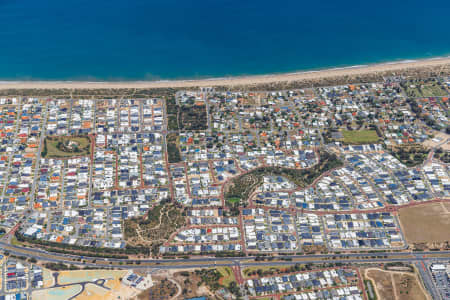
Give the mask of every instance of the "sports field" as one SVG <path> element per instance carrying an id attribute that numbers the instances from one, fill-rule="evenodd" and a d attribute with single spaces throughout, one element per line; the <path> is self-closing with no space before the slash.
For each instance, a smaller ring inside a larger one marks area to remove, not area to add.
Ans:
<path id="1" fill-rule="evenodd" d="M 375 143 L 379 141 L 379 136 L 378 136 L 376 131 L 374 130 L 359 130 L 355 131 L 343 130 L 342 132 L 343 138 L 343 142 L 347 144 L 368 144 Z"/>
<path id="2" fill-rule="evenodd" d="M 399 216 L 400 220 L 406 240 L 410 243 L 421 243 L 444 242 L 450 240 L 450 212 L 447 203 L 430 203 L 416 206 L 403 208 L 399 210 Z"/>

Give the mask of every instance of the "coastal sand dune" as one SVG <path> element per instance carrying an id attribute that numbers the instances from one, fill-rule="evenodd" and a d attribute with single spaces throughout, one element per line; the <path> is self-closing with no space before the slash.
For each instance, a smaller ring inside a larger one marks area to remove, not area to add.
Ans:
<path id="1" fill-rule="evenodd" d="M 109 89 L 132 88 L 140 89 L 159 88 L 179 88 L 202 87 L 227 86 L 254 85 L 278 82 L 291 82 L 307 80 L 315 80 L 345 76 L 356 76 L 374 74 L 378 74 L 387 72 L 398 73 L 408 69 L 433 68 L 450 64 L 450 56 L 443 58 L 438 58 L 397 62 L 349 67 L 328 69 L 317 71 L 309 71 L 292 73 L 250 76 L 188 80 L 147 81 L 111 82 L 64 81 L 4 81 L 0 82 L 0 89 L 61 89 L 65 88 L 74 89 Z"/>

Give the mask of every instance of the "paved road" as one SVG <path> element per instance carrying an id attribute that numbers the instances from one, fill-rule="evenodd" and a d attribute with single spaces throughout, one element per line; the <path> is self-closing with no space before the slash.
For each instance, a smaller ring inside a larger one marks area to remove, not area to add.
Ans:
<path id="1" fill-rule="evenodd" d="M 154 269 L 174 269 L 197 268 L 212 267 L 225 266 L 232 267 L 236 264 L 233 260 L 225 263 L 199 263 L 176 265 L 160 266 L 162 265 L 151 266 L 129 265 L 131 266 L 116 265 L 110 266 L 122 269 L 139 269 L 148 271 Z M 425 258 L 422 256 L 417 256 L 414 258 L 394 258 L 372 259 L 352 259 L 348 260 L 344 259 L 338 259 L 328 262 L 348 264 L 363 263 L 379 263 L 400 262 L 422 264 L 427 261 L 440 260 L 443 258 Z M 250 262 L 241 264 L 242 267 L 258 267 L 279 265 L 290 266 L 298 263 L 307 264 L 305 263 L 314 264 L 328 263 L 326 261 L 318 260 L 310 260 L 298 262 L 291 261 L 271 262 Z M 438 294 L 433 283 L 427 277 L 425 285 L 428 291 L 433 295 L 433 299 L 441 299 L 434 296 Z M 96 266 L 95 264 L 87 263 L 89 264 L 76 263 L 80 265 Z M 421 271 L 422 278 L 424 276 Z"/>
<path id="2" fill-rule="evenodd" d="M 42 288 L 44 287 L 38 288 L 31 288 L 30 284 L 29 287 L 26 291 L 30 296 L 32 292 L 41 290 L 45 290 L 55 288 L 67 287 L 79 285 L 81 286 L 81 290 L 67 300 L 69 300 L 74 299 L 81 294 L 82 294 L 85 289 L 86 284 L 90 284 L 95 285 L 106 290 L 112 289 L 106 286 L 105 285 L 106 281 L 103 279 L 99 279 L 92 281 L 85 281 L 72 283 L 62 284 L 58 284 L 56 280 L 57 276 L 57 274 L 55 277 L 55 282 L 56 282 L 53 286 Z M 0 296 L 3 296 L 11 294 L 16 294 L 16 292 L 5 292 L 4 289 L 0 292 Z M 58 272 L 53 273 L 58 274 Z"/>
<path id="3" fill-rule="evenodd" d="M 317 254 L 295 255 L 281 255 L 276 258 L 295 259 L 320 259 L 325 258 L 336 259 L 345 257 L 380 256 L 396 257 L 411 254 L 415 256 L 424 256 L 434 254 L 448 255 L 450 258 L 450 250 L 445 251 L 433 251 L 411 252 L 388 252 L 366 253 Z M 53 256 L 52 257 L 66 260 L 69 259 L 80 259 L 79 255 L 52 253 L 44 250 L 11 245 L 4 241 L 0 241 L 0 248 L 11 253 L 15 252 L 21 255 L 29 254 L 28 252 L 36 253 L 35 254 L 36 259 L 39 255 Z M 142 263 L 170 263 L 181 262 L 183 263 L 187 261 L 186 259 L 144 259 L 140 260 L 132 259 L 118 259 L 112 258 L 106 259 L 95 257 L 83 256 L 87 259 L 106 260 L 112 262 L 122 262 L 122 263 L 139 261 Z M 213 262 L 219 260 L 224 261 L 224 260 L 232 262 L 237 261 L 243 261 L 255 259 L 258 256 L 247 256 L 245 257 L 207 257 L 189 258 L 188 262 Z"/>
<path id="4" fill-rule="evenodd" d="M 415 264 L 420 274 L 420 278 L 421 278 L 427 291 L 431 294 L 432 298 L 437 300 L 441 299 L 440 295 L 435 285 L 428 269 L 424 261 L 416 261 Z"/>
<path id="5" fill-rule="evenodd" d="M 44 127 L 41 132 L 39 141 L 38 150 L 36 158 L 36 160 L 33 180 L 29 197 L 29 207 L 32 211 L 34 203 L 34 195 L 36 190 L 36 186 L 38 181 L 39 172 L 40 168 L 39 168 L 41 157 L 41 155 L 43 148 L 46 135 L 46 128 Z M 48 109 L 49 103 L 47 100 L 45 103 L 45 109 L 43 117 L 43 124 L 46 124 L 47 119 L 48 115 Z"/>
<path id="6" fill-rule="evenodd" d="M 0 242 L 1 248 L 6 250 L 12 254 L 20 256 L 33 257 L 39 260 L 58 263 L 64 263 L 87 267 L 129 269 L 138 269 L 148 271 L 159 269 L 173 269 L 194 268 L 215 267 L 222 266 L 235 267 L 238 262 L 240 267 L 284 265 L 288 266 L 298 264 L 314 264 L 337 263 L 347 264 L 364 263 L 381 263 L 398 262 L 413 263 L 419 266 L 423 266 L 429 262 L 442 260 L 444 257 L 427 257 L 428 254 L 437 254 L 450 256 L 450 251 L 429 251 L 416 253 L 398 252 L 391 253 L 387 252 L 361 254 L 357 253 L 341 254 L 299 255 L 293 255 L 279 256 L 278 259 L 290 259 L 301 258 L 301 261 L 283 260 L 285 261 L 269 261 L 251 262 L 256 257 L 247 257 L 215 258 L 210 257 L 186 259 L 156 259 L 140 260 L 140 265 L 126 263 L 134 260 L 111 259 L 109 265 L 89 262 L 85 263 L 69 259 L 79 256 L 47 253 L 39 249 L 32 249 L 10 245 L 4 242 Z M 428 271 L 424 269 L 419 268 L 420 273 L 426 287 L 435 299 L 437 292 Z M 370 258 L 370 256 L 384 257 L 382 258 Z M 143 265 L 146 263 L 152 263 L 152 265 Z M 405 259 L 404 255 L 411 255 Z M 327 257 L 330 260 L 322 260 Z M 223 261 L 219 263 L 216 261 Z"/>
<path id="7" fill-rule="evenodd" d="M 437 254 L 450 256 L 450 251 L 436 251 L 415 253 L 399 252 L 389 253 L 389 252 L 362 254 L 353 253 L 345 254 L 296 255 L 283 255 L 276 258 L 281 259 L 303 259 L 300 261 L 274 261 L 246 262 L 257 257 L 252 256 L 248 257 L 229 257 L 221 258 L 211 257 L 184 259 L 157 259 L 139 260 L 141 264 L 152 263 L 155 265 L 137 265 L 133 264 L 127 265 L 126 262 L 134 262 L 138 260 L 114 259 L 107 259 L 112 264 L 108 265 L 97 263 L 85 263 L 71 260 L 71 258 L 80 258 L 80 256 L 49 253 L 41 250 L 15 246 L 10 245 L 4 242 L 0 242 L 2 249 L 10 253 L 18 256 L 33 257 L 39 260 L 53 262 L 59 262 L 77 265 L 96 267 L 114 267 L 123 269 L 152 268 L 163 268 L 167 269 L 174 268 L 200 267 L 217 266 L 234 266 L 236 261 L 240 261 L 242 266 L 261 265 L 270 265 L 285 264 L 290 265 L 298 263 L 304 264 L 311 263 L 334 263 L 339 262 L 343 263 L 364 262 L 383 262 L 404 261 L 408 262 L 421 261 L 442 260 L 442 257 L 436 258 L 425 257 L 428 254 Z M 387 258 L 370 258 L 370 256 L 387 256 Z M 400 257 L 409 254 L 413 256 L 409 258 Z M 98 261 L 104 260 L 100 258 L 92 258 Z M 215 263 L 218 261 L 225 261 L 225 263 Z M 328 258 L 331 260 L 323 260 L 323 258 Z M 166 263 L 170 263 L 170 265 L 161 265 Z M 350 257 L 348 260 L 344 257 Z M 176 265 L 177 262 L 181 264 Z"/>
<path id="8" fill-rule="evenodd" d="M 183 261 L 182 264 L 176 265 L 177 264 L 171 265 L 126 265 L 116 264 L 106 265 L 94 263 L 86 263 L 68 260 L 43 257 L 28 254 L 24 254 L 20 252 L 11 251 L 9 252 L 15 255 L 21 255 L 27 257 L 34 257 L 39 260 L 51 262 L 59 262 L 81 266 L 85 266 L 101 268 L 135 269 L 167 269 L 200 268 L 222 266 L 229 266 L 231 267 L 235 265 L 235 261 L 227 261 L 223 263 L 203 262 L 191 262 L 191 260 Z M 433 258 L 415 257 L 411 258 L 393 257 L 395 258 L 361 259 L 335 259 L 331 261 L 316 259 L 311 259 L 300 261 L 274 261 L 252 262 L 244 262 L 240 265 L 244 267 L 257 266 L 290 265 L 301 264 L 312 264 L 335 263 L 349 264 L 358 263 L 378 263 L 401 262 L 411 263 L 425 261 L 438 261 L 443 259 L 441 258 Z"/>

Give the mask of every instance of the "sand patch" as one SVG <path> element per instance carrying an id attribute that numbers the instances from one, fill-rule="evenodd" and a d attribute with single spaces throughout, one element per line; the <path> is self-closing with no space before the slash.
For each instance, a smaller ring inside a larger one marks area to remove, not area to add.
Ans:
<path id="1" fill-rule="evenodd" d="M 429 139 L 424 142 L 423 143 L 424 146 L 432 148 L 435 147 L 439 146 L 441 148 L 446 151 L 449 151 L 450 149 L 450 142 L 447 141 L 450 139 L 450 135 L 447 134 L 443 132 L 435 132 L 435 135 L 433 139 Z"/>
<path id="2" fill-rule="evenodd" d="M 54 286 L 55 282 L 53 274 L 53 271 L 52 271 L 48 269 L 43 268 L 43 287 L 45 288 L 49 287 Z"/>
<path id="3" fill-rule="evenodd" d="M 105 287 L 111 288 L 109 290 L 93 284 L 89 284 L 85 285 L 85 290 L 77 298 L 77 300 L 98 300 L 121 299 L 133 299 L 140 291 L 136 289 L 122 284 L 119 279 L 109 280 L 105 283 Z"/>
<path id="4" fill-rule="evenodd" d="M 450 63 L 450 58 L 427 59 L 404 62 L 394 62 L 382 64 L 375 64 L 367 66 L 346 68 L 337 68 L 311 72 L 310 71 L 280 74 L 218 78 L 195 80 L 184 80 L 117 82 L 56 81 L 16 81 L 4 82 L 0 85 L 0 89 L 60 89 L 65 88 L 84 89 L 138 88 L 177 88 L 200 87 L 225 86 L 247 85 L 264 84 L 280 82 L 286 82 L 310 80 L 316 80 L 346 76 L 357 76 L 374 74 L 378 74 L 382 72 L 394 72 L 399 73 L 407 69 L 416 68 L 427 68 L 444 66 Z"/>
<path id="5" fill-rule="evenodd" d="M 58 283 L 62 285 L 63 284 L 83 282 L 88 281 L 92 281 L 100 279 L 110 279 L 119 278 L 126 275 L 126 271 L 102 270 L 82 270 L 78 271 L 66 271 L 60 272 L 58 279 Z"/>

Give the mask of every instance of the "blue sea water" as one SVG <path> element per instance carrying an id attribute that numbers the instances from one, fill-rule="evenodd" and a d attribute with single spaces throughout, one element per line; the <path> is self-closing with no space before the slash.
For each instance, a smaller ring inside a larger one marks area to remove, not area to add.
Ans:
<path id="1" fill-rule="evenodd" d="M 299 0 L 259 1 L 245 0 L 20 0 L 0 0 L 0 80 L 130 80 L 143 79 L 152 80 L 215 77 L 286 72 L 446 55 L 450 55 L 450 29 L 448 18 L 450 1 L 386 0 L 371 1 L 351 0 Z"/>

